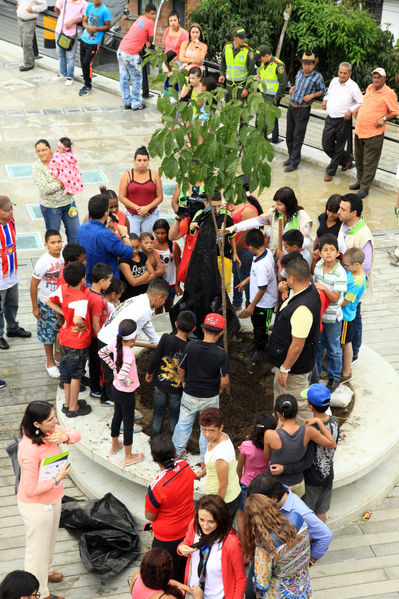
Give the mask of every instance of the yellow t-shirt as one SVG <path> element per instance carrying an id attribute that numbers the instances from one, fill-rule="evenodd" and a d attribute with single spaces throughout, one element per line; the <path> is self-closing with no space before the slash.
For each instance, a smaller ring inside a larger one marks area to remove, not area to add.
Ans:
<path id="1" fill-rule="evenodd" d="M 300 338 L 307 338 L 313 323 L 313 317 L 312 313 L 307 306 L 303 305 L 297 308 L 293 313 L 290 320 L 291 326 L 291 333 L 293 337 Z M 293 294 L 286 299 L 281 306 L 280 311 L 282 311 L 288 304 L 291 299 L 296 296 L 304 290 L 302 290 L 294 294 Z"/>
<path id="2" fill-rule="evenodd" d="M 216 470 L 216 461 L 221 459 L 228 463 L 228 483 L 226 493 L 224 500 L 227 503 L 234 501 L 241 492 L 241 488 L 239 482 L 239 478 L 236 471 L 237 463 L 234 447 L 228 435 L 226 440 L 219 442 L 212 450 L 207 450 L 205 455 L 206 473 L 206 488 L 208 494 L 217 494 L 219 486 L 219 481 Z"/>

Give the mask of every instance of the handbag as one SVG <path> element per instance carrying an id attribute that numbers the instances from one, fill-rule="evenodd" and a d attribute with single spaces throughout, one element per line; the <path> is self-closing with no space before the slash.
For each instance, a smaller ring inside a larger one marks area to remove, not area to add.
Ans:
<path id="1" fill-rule="evenodd" d="M 62 31 L 64 24 L 65 14 L 66 10 L 67 0 L 65 0 L 64 3 L 63 11 L 61 28 L 61 32 L 57 41 L 57 45 L 66 51 L 67 51 L 71 50 L 73 46 L 75 41 L 75 37 L 70 37 L 65 35 Z"/>

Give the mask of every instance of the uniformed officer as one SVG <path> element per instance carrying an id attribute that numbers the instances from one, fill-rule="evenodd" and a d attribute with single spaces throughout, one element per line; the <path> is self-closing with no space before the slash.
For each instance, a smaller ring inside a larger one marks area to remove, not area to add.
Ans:
<path id="1" fill-rule="evenodd" d="M 257 76 L 260 82 L 260 89 L 266 101 L 275 105 L 279 106 L 281 100 L 285 93 L 288 78 L 286 72 L 285 66 L 283 62 L 272 55 L 271 49 L 265 45 L 260 45 L 256 53 L 260 60 L 261 65 L 257 72 Z M 271 137 L 271 143 L 278 143 L 282 141 L 282 138 L 279 138 L 278 119 L 276 117 Z M 264 135 L 267 136 L 266 130 Z"/>
<path id="2" fill-rule="evenodd" d="M 249 91 L 246 87 L 246 83 L 249 76 L 255 75 L 254 53 L 250 47 L 245 42 L 247 36 L 244 28 L 238 27 L 233 32 L 233 41 L 226 44 L 223 50 L 220 65 L 220 75 L 218 81 L 222 84 L 226 83 L 227 92 L 226 101 L 231 100 L 233 89 L 237 88 L 237 98 L 245 99 L 248 95 Z"/>

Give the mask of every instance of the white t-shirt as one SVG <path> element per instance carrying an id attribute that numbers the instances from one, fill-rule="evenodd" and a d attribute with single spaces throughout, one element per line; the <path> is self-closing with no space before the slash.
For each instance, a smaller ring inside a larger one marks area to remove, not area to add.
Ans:
<path id="1" fill-rule="evenodd" d="M 145 293 L 126 300 L 117 306 L 113 312 L 108 317 L 98 334 L 98 339 L 107 345 L 115 341 L 117 335 L 120 322 L 125 319 L 131 319 L 135 321 L 137 326 L 136 332 L 138 336 L 143 331 L 153 344 L 158 344 L 159 338 L 152 324 L 151 320 L 154 310 L 151 308 L 148 295 Z"/>
<path id="2" fill-rule="evenodd" d="M 270 250 L 266 249 L 266 251 L 260 256 L 253 258 L 250 274 L 250 302 L 252 302 L 256 295 L 259 289 L 267 288 L 263 296 L 257 304 L 257 307 L 262 308 L 272 308 L 276 305 L 278 297 L 277 280 L 275 272 L 273 256 Z"/>
<path id="3" fill-rule="evenodd" d="M 51 256 L 48 251 L 37 260 L 32 277 L 41 281 L 39 285 L 38 298 L 42 303 L 56 291 L 57 287 L 57 281 L 63 267 L 64 260 L 61 254 L 59 258 Z"/>
<path id="4" fill-rule="evenodd" d="M 222 573 L 222 564 L 221 560 L 222 556 L 222 543 L 218 542 L 213 545 L 210 552 L 206 567 L 206 572 L 205 587 L 203 599 L 224 599 L 224 591 Z M 190 569 L 189 586 L 198 585 L 199 583 L 198 568 L 200 557 L 200 552 L 198 548 L 192 555 Z M 199 538 L 198 534 L 195 534 L 194 543 L 198 542 Z"/>

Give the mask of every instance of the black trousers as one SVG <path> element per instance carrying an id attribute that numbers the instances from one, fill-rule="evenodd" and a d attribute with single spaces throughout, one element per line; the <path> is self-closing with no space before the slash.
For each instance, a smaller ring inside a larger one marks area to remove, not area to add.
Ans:
<path id="1" fill-rule="evenodd" d="M 112 369 L 101 359 L 101 368 L 102 372 L 103 384 L 101 390 L 101 401 L 103 402 L 107 400 L 113 400 L 112 394 L 113 382 L 114 378 Z M 102 349 L 106 344 L 99 340 L 98 341 L 98 350 Z"/>
<path id="2" fill-rule="evenodd" d="M 255 350 L 263 351 L 266 345 L 268 337 L 268 327 L 271 321 L 273 313 L 273 308 L 265 308 L 255 307 L 254 312 L 251 316 L 251 320 L 253 327 L 255 347 Z"/>
<path id="3" fill-rule="evenodd" d="M 279 131 L 278 118 L 276 118 L 274 122 L 274 126 L 271 132 L 265 126 L 265 130 L 264 128 L 265 139 L 271 133 L 271 142 L 273 143 L 277 143 L 278 141 L 279 135 Z M 263 94 L 265 101 L 274 105 L 274 100 L 275 96 L 267 95 L 268 94 Z"/>
<path id="4" fill-rule="evenodd" d="M 120 391 L 113 386 L 112 387 L 112 398 L 114 402 L 114 413 L 111 425 L 111 437 L 118 437 L 120 432 L 120 426 L 123 420 L 124 430 L 123 434 L 124 436 L 124 446 L 132 446 L 133 438 L 135 404 L 135 396 L 134 392 L 130 392 Z"/>
<path id="5" fill-rule="evenodd" d="M 173 571 L 174 573 L 173 578 L 179 582 L 184 583 L 184 577 L 187 558 L 178 554 L 177 549 L 178 545 L 184 540 L 184 537 L 180 539 L 171 541 L 163 541 L 158 539 L 154 537 L 152 547 L 161 547 L 167 550 L 172 558 L 173 562 Z"/>
<path id="6" fill-rule="evenodd" d="M 287 112 L 286 135 L 286 140 L 290 161 L 292 165 L 297 166 L 301 160 L 301 150 L 305 136 L 307 126 L 310 116 L 311 107 L 296 107 L 289 105 Z"/>
<path id="7" fill-rule="evenodd" d="M 91 343 L 89 347 L 89 368 L 90 386 L 92 391 L 100 392 L 101 388 L 101 380 L 102 376 L 101 365 L 101 360 L 98 354 L 98 340 L 96 337 L 92 337 Z"/>
<path id="8" fill-rule="evenodd" d="M 351 135 L 351 128 L 352 124 L 351 120 L 345 120 L 343 117 L 339 118 L 332 118 L 327 116 L 322 136 L 322 146 L 325 153 L 332 159 L 326 169 L 326 173 L 332 176 L 336 174 L 338 166 L 345 166 L 351 157 L 350 153 L 344 149 Z"/>
<path id="9" fill-rule="evenodd" d="M 92 66 L 93 60 L 95 56 L 99 49 L 100 45 L 98 44 L 88 44 L 81 40 L 80 41 L 80 60 L 85 86 L 91 88 L 92 84 Z"/>

